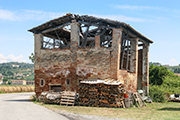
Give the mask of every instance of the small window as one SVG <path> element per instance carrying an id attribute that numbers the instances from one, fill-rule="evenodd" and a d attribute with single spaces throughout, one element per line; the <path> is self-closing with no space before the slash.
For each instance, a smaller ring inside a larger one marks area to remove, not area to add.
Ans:
<path id="1" fill-rule="evenodd" d="M 70 85 L 70 79 L 66 79 L 66 85 Z"/>
<path id="2" fill-rule="evenodd" d="M 40 82 L 40 87 L 43 87 L 45 84 L 45 80 L 41 79 Z"/>
<path id="3" fill-rule="evenodd" d="M 79 80 L 79 86 L 81 83 L 80 82 L 83 80 Z"/>

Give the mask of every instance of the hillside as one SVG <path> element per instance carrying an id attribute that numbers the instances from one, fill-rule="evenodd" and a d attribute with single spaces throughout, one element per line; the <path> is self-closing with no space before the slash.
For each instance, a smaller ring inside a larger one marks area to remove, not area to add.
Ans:
<path id="1" fill-rule="evenodd" d="M 21 79 L 31 81 L 35 80 L 34 79 L 34 64 L 24 63 L 12 62 L 8 62 L 10 63 L 1 63 L 0 66 L 0 79 L 3 79 L 5 77 L 11 80 L 15 79 L 18 80 L 16 79 Z"/>
<path id="2" fill-rule="evenodd" d="M 156 66 L 162 66 L 167 67 L 167 69 L 175 73 L 180 73 L 180 64 L 177 66 L 176 66 L 162 65 L 161 63 L 157 62 L 149 62 L 149 66 L 152 64 Z"/>
<path id="3" fill-rule="evenodd" d="M 169 70 L 175 73 L 180 73 L 180 66 L 166 66 L 168 69 Z"/>

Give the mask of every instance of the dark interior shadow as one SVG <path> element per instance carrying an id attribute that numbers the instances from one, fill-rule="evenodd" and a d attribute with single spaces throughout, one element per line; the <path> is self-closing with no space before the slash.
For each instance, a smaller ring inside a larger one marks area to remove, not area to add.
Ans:
<path id="1" fill-rule="evenodd" d="M 167 107 L 159 109 L 158 110 L 164 111 L 162 110 L 167 111 L 180 111 L 180 108 Z"/>
<path id="2" fill-rule="evenodd" d="M 16 99 L 18 100 L 5 100 L 3 101 L 12 102 L 31 102 L 31 99 L 18 99 L 20 100 Z"/>

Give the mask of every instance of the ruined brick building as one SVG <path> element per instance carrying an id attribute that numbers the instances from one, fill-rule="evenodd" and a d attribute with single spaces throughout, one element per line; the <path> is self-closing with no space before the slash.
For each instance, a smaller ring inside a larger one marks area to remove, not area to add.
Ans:
<path id="1" fill-rule="evenodd" d="M 80 80 L 104 80 L 108 79 L 114 81 L 122 82 L 125 86 L 126 90 L 134 92 L 138 89 L 143 89 L 148 95 L 149 87 L 149 44 L 154 42 L 138 32 L 129 25 L 122 22 L 88 16 L 86 15 L 82 16 L 70 14 L 66 15 L 58 18 L 45 23 L 41 25 L 31 29 L 29 31 L 34 33 L 35 57 L 35 91 L 38 96 L 42 91 L 55 90 L 55 91 L 68 90 L 73 90 L 71 91 L 77 90 Z"/>

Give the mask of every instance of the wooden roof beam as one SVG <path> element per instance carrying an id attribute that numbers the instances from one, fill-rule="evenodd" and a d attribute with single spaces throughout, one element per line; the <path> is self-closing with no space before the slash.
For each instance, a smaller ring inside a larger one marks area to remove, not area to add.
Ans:
<path id="1" fill-rule="evenodd" d="M 57 30 L 58 29 L 60 29 L 64 27 L 65 26 L 69 25 L 71 22 L 67 22 L 67 23 L 57 26 L 56 27 L 47 29 L 41 32 L 42 34 L 46 33 Z"/>

